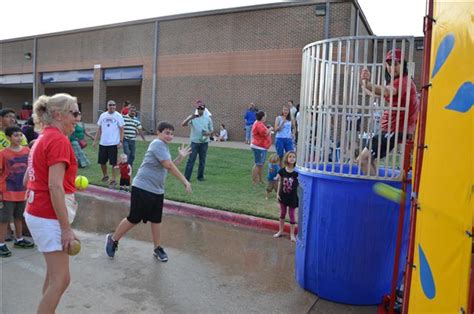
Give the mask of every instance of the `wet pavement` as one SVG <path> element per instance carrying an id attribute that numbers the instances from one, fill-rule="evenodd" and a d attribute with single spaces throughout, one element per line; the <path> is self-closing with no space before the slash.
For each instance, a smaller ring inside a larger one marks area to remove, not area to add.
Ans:
<path id="1" fill-rule="evenodd" d="M 127 210 L 126 204 L 108 205 L 106 200 L 94 199 L 86 204 L 83 196 L 79 196 L 85 206 L 78 214 L 74 225 L 82 244 L 82 250 L 78 256 L 71 258 L 71 284 L 62 299 L 57 313 L 243 313 L 376 313 L 375 307 L 357 307 L 341 305 L 325 301 L 299 287 L 294 278 L 294 245 L 288 237 L 273 239 L 270 232 L 244 228 L 197 218 L 166 214 L 162 228 L 162 242 L 169 256 L 168 263 L 159 262 L 153 257 L 149 225 L 141 224 L 131 231 L 120 243 L 119 250 L 113 260 L 106 257 L 104 250 L 105 233 L 113 229 Z M 0 260 L 0 279 L 2 283 L 0 298 L 2 313 L 34 313 L 41 296 L 41 289 L 45 271 L 45 265 L 42 255 L 35 250 L 12 249 L 13 257 Z"/>

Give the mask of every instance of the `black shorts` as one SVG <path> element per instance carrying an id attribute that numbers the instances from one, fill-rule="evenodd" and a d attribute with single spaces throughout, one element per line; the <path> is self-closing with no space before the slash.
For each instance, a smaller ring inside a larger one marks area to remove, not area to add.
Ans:
<path id="1" fill-rule="evenodd" d="M 130 186 L 130 179 L 125 179 L 121 178 L 120 180 L 120 184 L 118 185 L 123 186 Z"/>
<path id="2" fill-rule="evenodd" d="M 15 221 L 16 220 L 22 219 L 25 208 L 26 201 L 3 201 L 3 208 L 0 208 L 0 222 L 5 223 L 6 223 L 10 222 L 12 217 Z"/>
<path id="3" fill-rule="evenodd" d="M 130 223 L 135 224 L 139 223 L 142 220 L 145 224 L 148 220 L 153 223 L 161 223 L 162 219 L 163 205 L 164 198 L 164 194 L 157 194 L 132 186 L 131 193 L 130 213 L 127 219 Z"/>
<path id="4" fill-rule="evenodd" d="M 117 158 L 118 150 L 117 145 L 107 146 L 99 145 L 98 162 L 98 164 L 106 164 L 108 160 L 110 164 L 110 165 L 115 166 L 117 163 Z"/>
<path id="5" fill-rule="evenodd" d="M 380 149 L 380 153 L 379 157 L 380 159 L 384 158 L 387 154 L 387 145 L 388 147 L 388 152 L 390 152 L 395 147 L 395 143 L 397 143 L 401 142 L 403 138 L 403 134 L 399 134 L 397 139 L 393 136 L 396 135 L 392 132 L 382 132 L 380 136 L 380 142 L 381 144 Z M 379 140 L 379 136 L 377 135 L 372 138 L 372 146 L 371 153 L 373 158 L 377 158 L 378 146 Z"/>

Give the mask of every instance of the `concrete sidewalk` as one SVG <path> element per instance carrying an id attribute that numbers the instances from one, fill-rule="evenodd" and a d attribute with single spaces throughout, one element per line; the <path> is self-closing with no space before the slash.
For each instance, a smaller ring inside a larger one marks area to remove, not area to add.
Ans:
<path id="1" fill-rule="evenodd" d="M 153 257 L 149 225 L 139 224 L 121 241 L 115 259 L 111 260 L 104 253 L 105 234 L 112 231 L 121 219 L 128 214 L 127 194 L 115 192 L 115 196 L 99 191 L 92 193 L 83 192 L 76 195 L 80 206 L 73 226 L 82 243 L 82 250 L 79 255 L 71 258 L 71 283 L 60 303 L 57 313 L 266 313 L 352 313 L 357 314 L 376 313 L 375 307 L 360 307 L 337 304 L 325 301 L 299 287 L 294 278 L 294 253 L 295 245 L 287 236 L 275 240 L 267 229 L 243 228 L 220 222 L 214 222 L 192 216 L 182 216 L 184 209 L 177 212 L 166 210 L 162 227 L 162 242 L 169 256 L 168 263 L 157 262 Z M 2 313 L 34 313 L 41 297 L 41 289 L 45 273 L 45 264 L 42 254 L 35 250 L 12 249 L 13 257 L 0 259 L 0 279 L 2 286 L 0 297 Z"/>
<path id="2" fill-rule="evenodd" d="M 205 220 L 260 230 L 278 231 L 279 227 L 279 222 L 275 220 L 258 217 L 221 210 L 214 209 L 187 203 L 183 203 L 165 199 L 164 202 L 164 212 L 167 214 L 177 215 L 187 217 L 192 217 L 205 219 Z M 91 198 L 104 198 L 113 203 L 121 203 L 128 206 L 130 202 L 130 194 L 102 187 L 90 185 L 85 192 L 76 193 L 77 196 L 83 199 L 83 201 L 87 203 Z M 289 232 L 289 225 L 285 224 L 285 231 Z"/>

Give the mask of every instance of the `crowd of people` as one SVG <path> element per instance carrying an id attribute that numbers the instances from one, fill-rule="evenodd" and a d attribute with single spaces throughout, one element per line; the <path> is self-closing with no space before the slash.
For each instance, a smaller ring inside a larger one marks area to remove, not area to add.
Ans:
<path id="1" fill-rule="evenodd" d="M 126 101 L 120 115 L 116 110 L 116 103 L 112 100 L 107 101 L 107 111 L 101 114 L 97 122 L 98 130 L 94 137 L 87 132 L 82 121 L 77 98 L 67 94 L 58 94 L 51 96 L 40 96 L 33 105 L 33 120 L 28 120 L 23 129 L 17 127 L 15 112 L 9 109 L 1 109 L 0 144 L 0 257 L 10 257 L 12 253 L 5 243 L 9 224 L 13 220 L 15 228 L 14 247 L 28 250 L 36 245 L 46 261 L 46 272 L 38 313 L 53 313 L 70 282 L 69 251 L 78 239 L 70 225 L 78 207 L 74 197 L 75 183 L 78 167 L 86 167 L 90 163 L 81 152 L 85 145 L 80 143 L 87 137 L 93 139 L 93 146 L 98 147 L 98 159 L 103 175 L 102 180 L 112 187 L 116 186 L 116 170 L 121 172 L 120 188 L 131 192 L 129 215 L 121 220 L 114 232 L 106 236 L 106 253 L 111 259 L 115 256 L 120 240 L 140 222 L 150 222 L 154 257 L 165 263 L 169 258 L 161 243 L 160 232 L 162 218 L 166 176 L 168 171 L 182 183 L 186 192 L 191 193 L 191 178 L 195 161 L 199 157 L 197 180 L 204 181 L 205 164 L 209 141 L 213 135 L 218 140 L 227 140 L 226 128 L 222 123 L 218 136 L 214 132 L 212 115 L 202 101 L 196 101 L 192 114 L 183 119 L 182 126 L 190 128 L 190 145 L 180 145 L 177 158 L 172 159 L 169 148 L 174 136 L 174 126 L 167 122 L 160 122 L 157 127 L 157 138 L 150 143 L 135 177 L 131 180 L 132 168 L 135 157 L 135 142 L 137 134 L 143 136 L 141 124 L 136 118 L 136 107 Z M 283 235 L 287 212 L 290 220 L 290 239 L 296 242 L 296 209 L 298 205 L 298 173 L 295 169 L 296 163 L 295 143 L 297 136 L 298 108 L 289 100 L 271 126 L 267 122 L 266 112 L 257 110 L 254 104 L 250 104 L 244 116 L 246 137 L 254 156 L 252 179 L 254 185 L 263 184 L 264 167 L 274 133 L 276 154 L 271 154 L 268 160 L 266 199 L 275 191 L 279 206 L 279 231 L 272 236 L 277 239 Z M 406 74 L 401 63 L 401 53 L 396 50 L 386 55 L 386 63 L 396 82 L 400 81 L 404 89 L 416 87 L 406 85 Z M 370 73 L 364 69 L 360 75 L 365 88 L 371 89 L 375 94 L 386 97 L 388 88 L 391 97 L 397 96 L 397 91 L 390 87 L 370 84 Z M 409 132 L 413 132 L 416 121 L 416 98 L 403 100 L 403 106 L 410 106 Z M 380 121 L 387 139 L 394 130 L 387 126 L 387 121 L 395 118 L 387 110 Z M 367 148 L 359 156 L 365 166 L 364 172 L 371 171 L 370 152 Z M 23 217 L 34 242 L 25 239 Z M 176 167 L 187 158 L 184 174 Z M 118 151 L 121 147 L 124 152 L 118 159 Z M 111 166 L 109 178 L 107 163 Z M 40 136 L 35 132 L 41 129 Z"/>
<path id="2" fill-rule="evenodd" d="M 296 136 L 296 117 L 298 113 L 296 109 L 293 105 L 293 101 L 289 100 L 283 107 L 280 115 L 276 116 L 274 126 L 266 124 L 267 119 L 265 111 L 258 111 L 253 103 L 250 104 L 244 116 L 246 136 L 246 143 L 248 141 L 254 157 L 254 165 L 252 169 L 252 177 L 253 185 L 263 184 L 264 168 L 268 151 L 272 144 L 272 135 L 275 134 L 275 144 L 276 154 L 272 154 L 268 160 L 266 199 L 269 199 L 272 191 L 275 190 L 277 199 L 280 207 L 280 225 L 279 232 L 273 236 L 278 239 L 283 234 L 286 215 L 287 211 L 290 219 L 290 239 L 296 242 L 295 231 L 295 210 L 298 206 L 298 197 L 297 193 L 298 181 L 298 174 L 295 170 L 296 160 L 295 144 Z M 255 121 L 251 125 L 250 134 L 247 134 L 247 125 L 251 120 Z"/>

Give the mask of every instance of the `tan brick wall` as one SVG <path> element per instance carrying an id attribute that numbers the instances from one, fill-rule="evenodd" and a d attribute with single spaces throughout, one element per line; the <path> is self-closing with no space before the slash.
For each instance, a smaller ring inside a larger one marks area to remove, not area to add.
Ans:
<path id="1" fill-rule="evenodd" d="M 271 124 L 289 98 L 294 99 L 295 103 L 299 103 L 299 92 L 302 48 L 307 44 L 321 39 L 324 33 L 324 18 L 314 15 L 314 5 L 199 17 L 164 22 L 160 23 L 160 34 L 158 68 L 158 93 L 157 120 L 167 120 L 176 126 L 176 135 L 188 136 L 189 130 L 180 126 L 183 119 L 194 111 L 192 105 L 196 99 L 201 99 L 206 103 L 213 114 L 215 129 L 222 123 L 226 124 L 231 140 L 244 140 L 243 115 L 249 102 L 255 102 L 260 109 L 266 110 Z"/>
<path id="2" fill-rule="evenodd" d="M 144 128 L 148 130 L 155 130 L 156 125 L 153 125 L 152 112 L 152 85 L 153 87 L 152 79 L 146 78 L 142 80 L 141 88 L 140 101 L 141 121 Z M 157 92 L 159 95 L 159 91 L 157 87 Z M 156 105 L 155 108 L 156 110 Z"/>
<path id="3" fill-rule="evenodd" d="M 38 39 L 38 71 L 56 71 L 72 69 L 92 69 L 95 64 L 101 64 L 102 68 L 141 65 L 149 62 L 153 52 L 152 45 L 149 38 L 153 38 L 154 30 L 154 23 L 119 27 L 108 29 L 104 29 L 43 38 Z"/>
<path id="4" fill-rule="evenodd" d="M 157 113 L 158 121 L 166 120 L 175 125 L 176 129 L 175 133 L 180 136 L 189 136 L 189 129 L 180 126 L 182 121 L 195 111 L 193 105 L 196 99 L 202 99 L 207 105 L 211 112 L 215 128 L 222 123 L 226 124 L 231 140 L 244 140 L 244 123 L 243 116 L 250 102 L 254 102 L 258 108 L 267 112 L 269 123 L 273 124 L 274 119 L 288 99 L 294 99 L 295 103 L 299 103 L 299 94 L 300 74 L 294 75 L 266 75 L 244 76 L 227 76 L 213 77 L 209 76 L 195 77 L 163 78 L 159 80 L 158 89 L 158 103 L 164 105 L 159 105 Z M 168 90 L 177 92 L 159 92 Z"/>
<path id="5" fill-rule="evenodd" d="M 351 32 L 351 21 L 352 3 L 347 2 L 345 3 L 332 3 L 330 6 L 330 30 L 329 32 L 330 38 L 349 36 L 353 35 Z"/>
<path id="6" fill-rule="evenodd" d="M 301 49 L 293 49 L 264 50 L 218 53 L 206 53 L 182 55 L 164 56 L 159 56 L 158 69 L 158 77 L 195 76 L 243 75 L 278 74 L 291 74 L 300 73 L 301 69 Z"/>
<path id="7" fill-rule="evenodd" d="M 415 38 L 414 63 L 415 61 L 415 83 L 417 87 L 417 88 L 419 92 L 422 86 L 421 79 L 421 75 L 423 59 L 424 50 L 418 50 L 417 47 L 422 47 L 424 41 L 423 37 L 422 37 Z"/>
<path id="8" fill-rule="evenodd" d="M 27 53 L 32 53 L 33 49 L 33 40 L 21 40 L 23 41 L 18 41 L 0 44 L 0 75 L 7 74 L 28 73 L 32 73 L 32 60 L 26 60 L 24 54 Z"/>
<path id="9" fill-rule="evenodd" d="M 324 30 L 324 17 L 317 17 L 314 13 L 314 4 L 304 6 L 263 10 L 197 17 L 161 22 L 160 27 L 160 43 L 159 47 L 160 55 L 189 54 L 213 52 L 246 51 L 272 49 L 302 48 L 306 44 L 322 38 Z"/>

